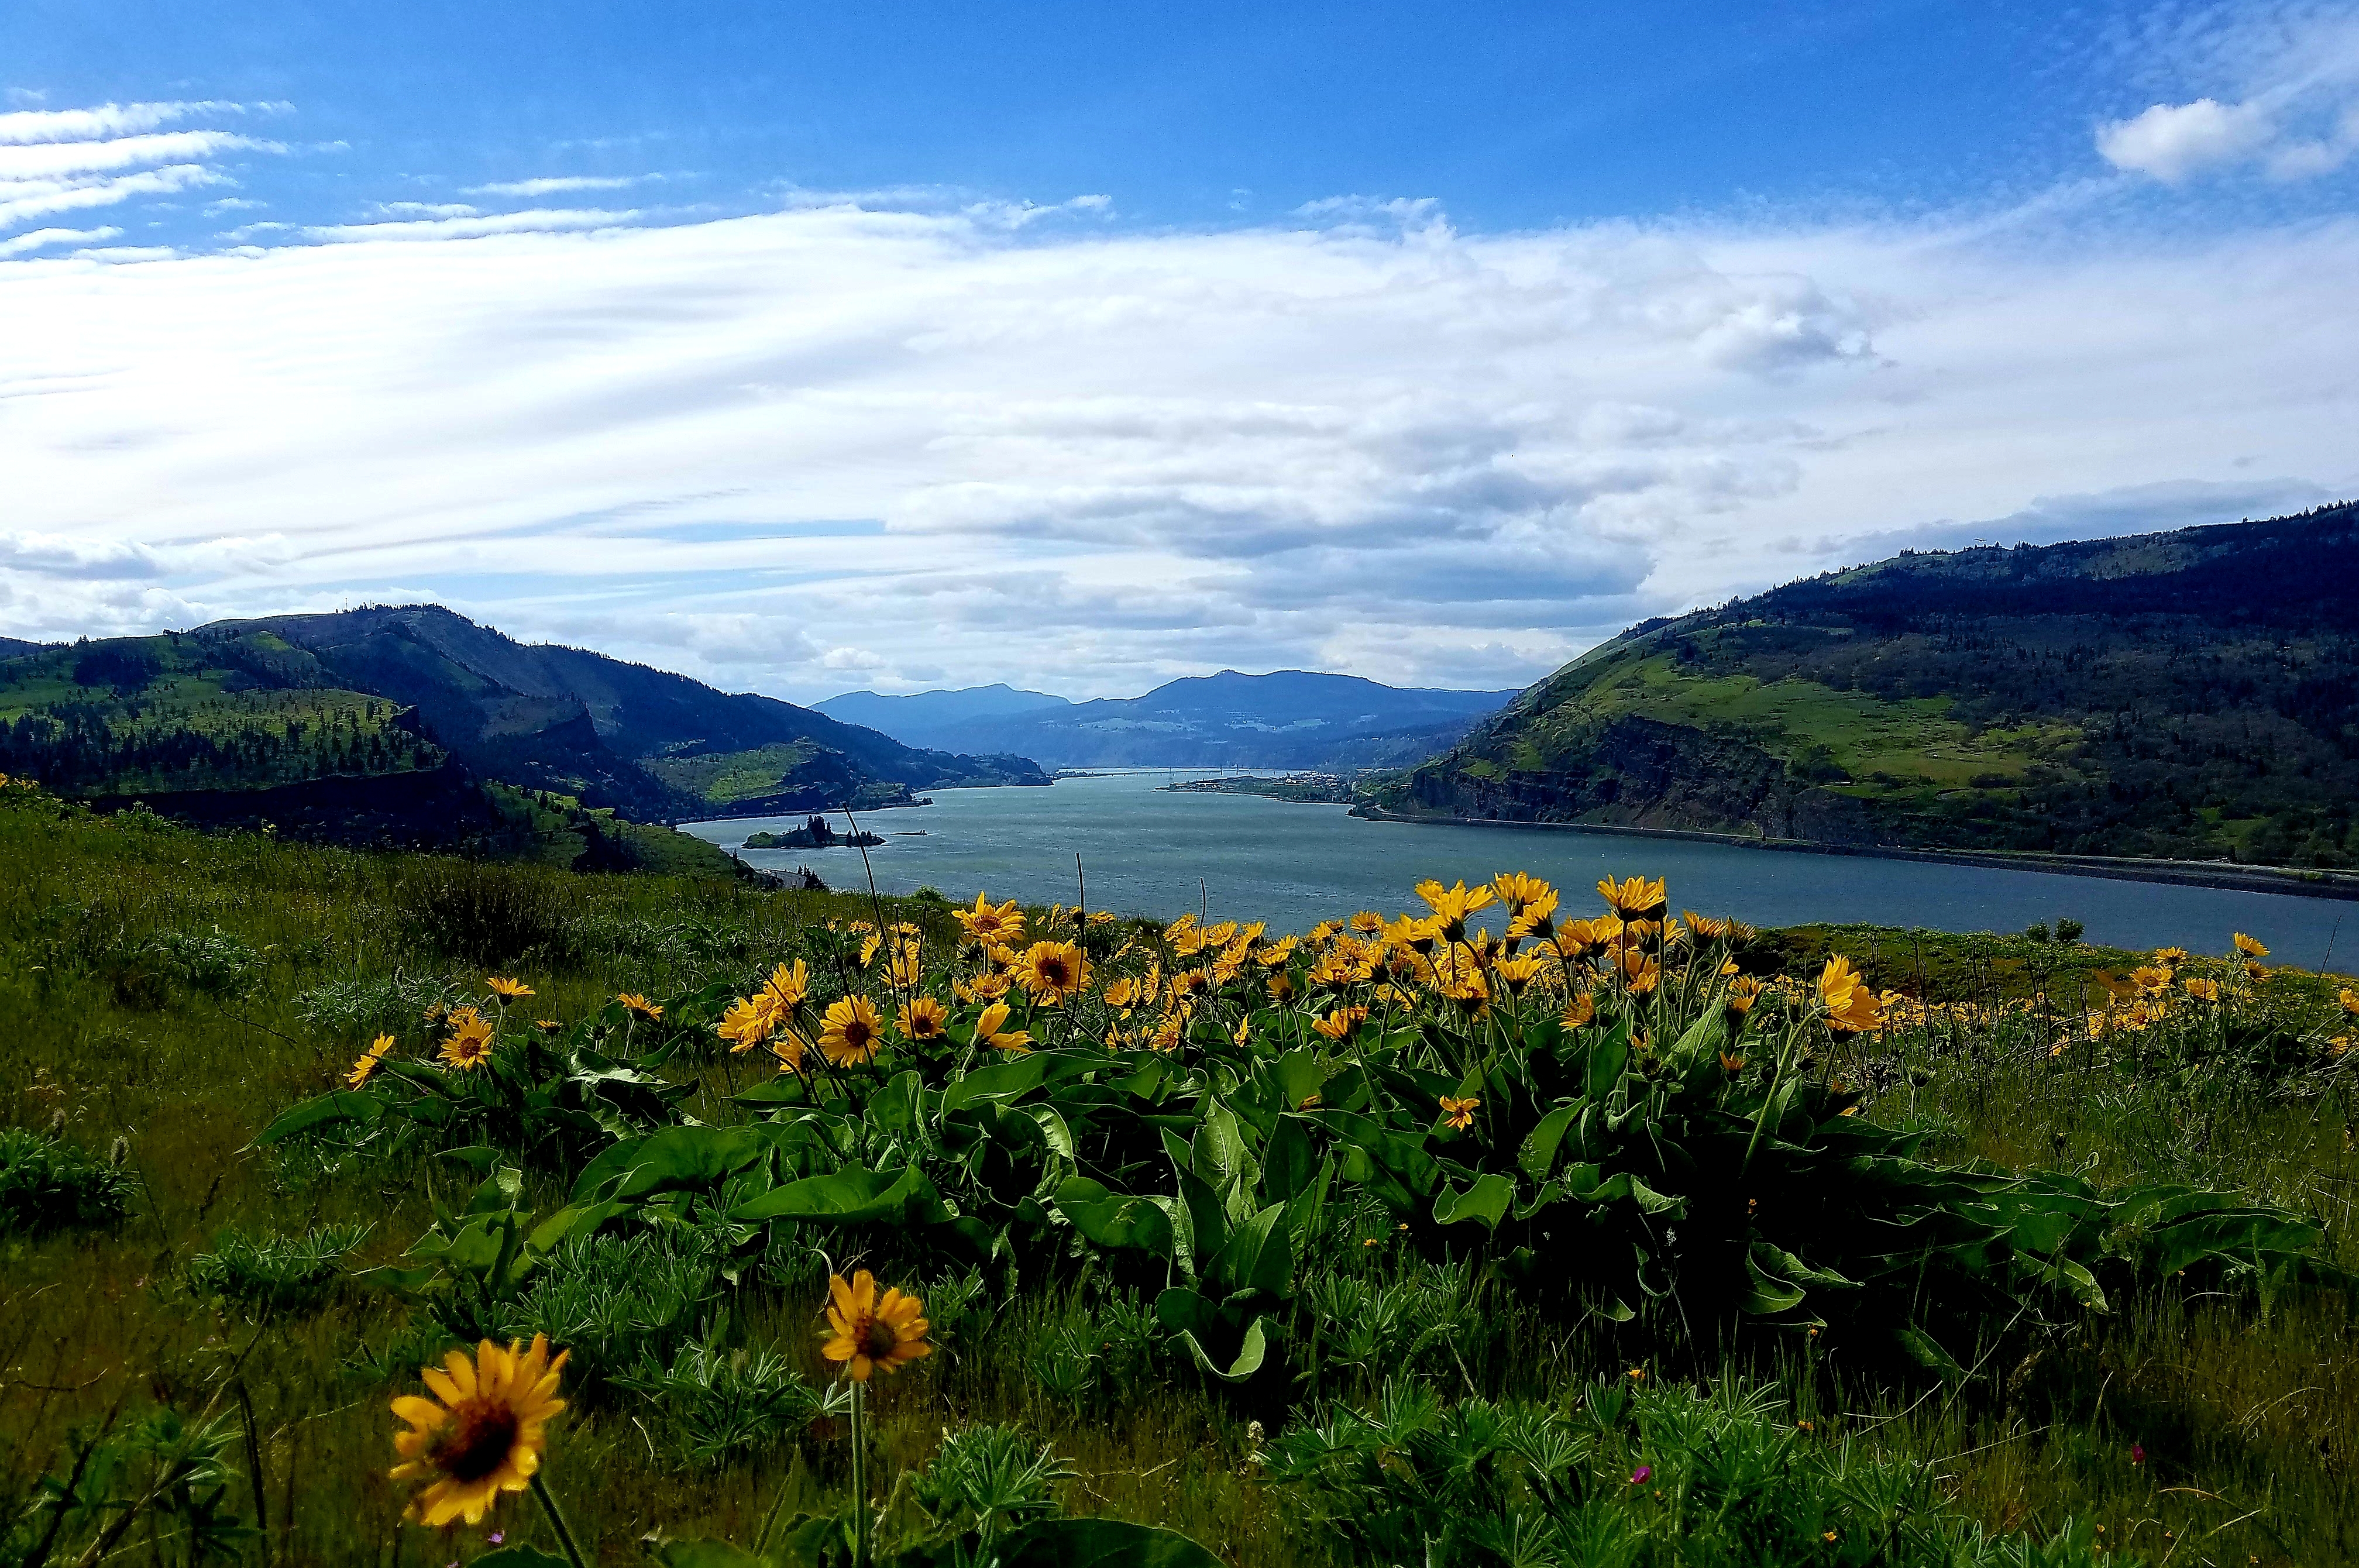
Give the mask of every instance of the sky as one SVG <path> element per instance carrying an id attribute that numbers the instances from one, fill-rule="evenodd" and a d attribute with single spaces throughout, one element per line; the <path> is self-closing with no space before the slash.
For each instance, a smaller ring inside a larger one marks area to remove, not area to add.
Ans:
<path id="1" fill-rule="evenodd" d="M 18 0 L 0 12 L 0 634 L 43 639 L 147 632 L 227 616 L 432 599 L 527 640 L 561 640 L 790 700 L 1002 681 L 1071 696 L 1131 695 L 1183 674 L 1304 667 L 1417 686 L 1523 685 L 1628 625 L 1907 549 L 2092 537 L 2278 514 L 2359 490 L 2359 5 L 1434 5 L 859 6 Z"/>

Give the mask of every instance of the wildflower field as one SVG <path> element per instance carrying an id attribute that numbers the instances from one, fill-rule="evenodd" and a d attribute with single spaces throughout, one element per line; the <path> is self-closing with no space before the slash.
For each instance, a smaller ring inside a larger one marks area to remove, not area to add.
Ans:
<path id="1" fill-rule="evenodd" d="M 1288 934 L 1210 914 L 1165 925 L 1064 906 L 755 890 L 731 882 L 341 852 L 85 812 L 16 785 L 0 792 L 0 1563 L 919 1563 L 1842 1564 L 2328 1563 L 2359 1560 L 2359 1341 L 2352 1330 L 2354 981 L 2285 970 L 2230 931 L 2206 954 L 1825 926 L 1767 933 L 1694 911 L 1643 875 L 1564 890 L 1508 871 Z"/>

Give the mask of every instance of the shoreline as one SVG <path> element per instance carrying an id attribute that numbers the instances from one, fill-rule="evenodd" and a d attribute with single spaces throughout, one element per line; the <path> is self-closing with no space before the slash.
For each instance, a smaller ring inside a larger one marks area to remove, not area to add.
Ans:
<path id="1" fill-rule="evenodd" d="M 1535 822 L 1398 812 L 1366 804 L 1353 806 L 1349 813 L 1364 821 L 1418 825 L 1458 825 L 1565 832 L 1704 843 L 1778 852 L 1888 859 L 2195 887 L 2285 896 L 2359 901 L 2359 874 L 2125 857 L 2079 856 L 2024 852 L 1955 850 L 1847 844 L 1692 830 L 1647 828 L 1612 824 Z"/>

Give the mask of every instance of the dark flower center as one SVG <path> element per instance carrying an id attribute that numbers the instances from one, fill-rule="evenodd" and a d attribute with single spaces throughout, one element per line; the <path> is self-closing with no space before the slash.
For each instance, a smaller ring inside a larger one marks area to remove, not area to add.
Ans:
<path id="1" fill-rule="evenodd" d="M 1062 959 L 1049 958 L 1042 961 L 1038 967 L 1038 974 L 1043 983 L 1052 988 L 1063 989 L 1070 985 L 1069 972 Z"/>
<path id="2" fill-rule="evenodd" d="M 864 1324 L 859 1339 L 861 1353 L 873 1360 L 886 1358 L 899 1344 L 897 1333 L 891 1324 L 879 1318 L 871 1318 Z"/>
<path id="3" fill-rule="evenodd" d="M 465 1482 L 479 1481 L 499 1469 L 512 1452 L 519 1425 L 516 1412 L 506 1405 L 468 1399 L 455 1410 L 455 1421 L 436 1446 L 432 1457 L 436 1466 L 453 1478 Z"/>

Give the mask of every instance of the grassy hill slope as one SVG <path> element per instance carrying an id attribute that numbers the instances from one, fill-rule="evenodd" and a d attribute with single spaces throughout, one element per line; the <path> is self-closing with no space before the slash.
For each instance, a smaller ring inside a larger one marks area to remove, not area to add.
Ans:
<path id="1" fill-rule="evenodd" d="M 437 735 L 479 770 L 533 788 L 558 790 L 642 817 L 816 809 L 843 803 L 878 805 L 926 788 L 1046 781 L 1039 770 L 1019 757 L 973 757 L 908 746 L 885 735 L 766 696 L 724 693 L 684 677 L 572 648 L 526 645 L 436 605 L 410 605 L 223 624 L 263 627 L 313 653 L 327 667 L 357 686 L 414 702 Z M 733 766 L 705 771 L 730 780 L 723 794 L 661 764 L 678 758 L 732 758 Z"/>
<path id="2" fill-rule="evenodd" d="M 2347 867 L 2359 860 L 2359 506 L 2344 504 L 2297 517 L 2082 543 L 1904 555 L 1625 633 L 1536 684 L 1448 754 L 1383 784 L 1378 797 L 1395 809 L 1463 816 L 1725 831 L 1856 844 L 1943 845 Z"/>

